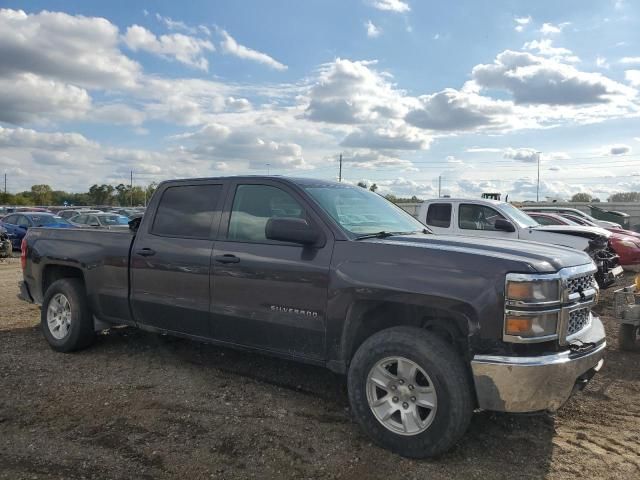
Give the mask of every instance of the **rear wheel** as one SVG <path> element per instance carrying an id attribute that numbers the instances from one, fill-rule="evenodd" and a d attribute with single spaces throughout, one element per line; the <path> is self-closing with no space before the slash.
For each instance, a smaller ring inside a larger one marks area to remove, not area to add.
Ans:
<path id="1" fill-rule="evenodd" d="M 408 327 L 395 327 L 377 333 L 364 342 L 355 354 L 350 367 L 348 381 L 350 403 L 356 419 L 363 429 L 376 443 L 401 455 L 416 458 L 436 456 L 451 448 L 461 437 L 468 427 L 473 410 L 473 393 L 467 368 L 463 360 L 453 347 L 440 338 L 421 329 Z"/>
<path id="2" fill-rule="evenodd" d="M 619 346 L 621 350 L 631 351 L 636 349 L 640 343 L 640 328 L 634 325 L 626 324 L 620 324 L 619 337 Z"/>
<path id="3" fill-rule="evenodd" d="M 81 349 L 90 345 L 95 337 L 91 312 L 87 300 L 84 285 L 79 279 L 71 278 L 58 280 L 49 286 L 46 292 L 41 309 L 41 325 L 45 338 L 53 349 L 62 352 L 69 352 Z"/>

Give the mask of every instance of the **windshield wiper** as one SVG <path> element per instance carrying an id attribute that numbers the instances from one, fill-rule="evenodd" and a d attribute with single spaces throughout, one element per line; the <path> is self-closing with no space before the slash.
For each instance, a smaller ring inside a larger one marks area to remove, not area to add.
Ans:
<path id="1" fill-rule="evenodd" d="M 399 235 L 406 235 L 410 234 L 417 233 L 416 231 L 404 232 L 391 232 L 382 231 L 378 232 L 367 234 L 360 235 L 355 238 L 355 240 L 361 240 L 371 238 L 381 238 L 381 239 Z M 424 229 L 422 232 L 424 233 Z"/>

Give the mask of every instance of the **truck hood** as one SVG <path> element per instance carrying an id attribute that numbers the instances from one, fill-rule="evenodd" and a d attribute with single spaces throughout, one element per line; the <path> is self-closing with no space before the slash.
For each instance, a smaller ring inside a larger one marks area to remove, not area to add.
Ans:
<path id="1" fill-rule="evenodd" d="M 611 232 L 599 227 L 585 226 L 555 225 L 549 225 L 547 226 L 541 226 L 529 227 L 538 230 L 576 236 L 592 239 L 600 237 L 608 238 L 611 236 Z"/>
<path id="2" fill-rule="evenodd" d="M 585 253 L 576 249 L 543 243 L 520 240 L 478 238 L 447 235 L 415 234 L 411 235 L 399 235 L 382 239 L 374 238 L 362 240 L 364 242 L 381 243 L 389 245 L 399 245 L 430 249 L 439 249 L 448 251 L 503 258 L 528 264 L 534 270 L 540 272 L 555 272 L 563 268 L 591 263 L 591 258 Z"/>

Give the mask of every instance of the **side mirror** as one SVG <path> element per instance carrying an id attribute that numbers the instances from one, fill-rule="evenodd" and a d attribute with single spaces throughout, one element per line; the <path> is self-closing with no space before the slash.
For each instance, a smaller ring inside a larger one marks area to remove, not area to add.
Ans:
<path id="1" fill-rule="evenodd" d="M 494 226 L 495 230 L 509 232 L 515 232 L 515 228 L 512 223 L 504 219 L 499 218 L 495 220 Z"/>
<path id="2" fill-rule="evenodd" d="M 265 227 L 265 234 L 266 238 L 272 240 L 296 243 L 307 245 L 311 245 L 317 243 L 320 238 L 320 232 L 311 226 L 306 220 L 298 218 L 270 218 Z"/>

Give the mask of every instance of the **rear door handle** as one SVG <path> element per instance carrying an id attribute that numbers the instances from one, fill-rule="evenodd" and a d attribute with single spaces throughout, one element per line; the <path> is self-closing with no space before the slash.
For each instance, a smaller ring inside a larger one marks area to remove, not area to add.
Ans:
<path id="1" fill-rule="evenodd" d="M 229 254 L 226 254 L 222 255 L 214 256 L 214 260 L 219 263 L 227 264 L 234 263 L 238 263 L 240 262 L 240 258 L 236 257 L 235 255 Z"/>
<path id="2" fill-rule="evenodd" d="M 150 248 L 144 248 L 136 250 L 136 254 L 144 257 L 151 256 L 155 255 L 156 251 Z"/>

